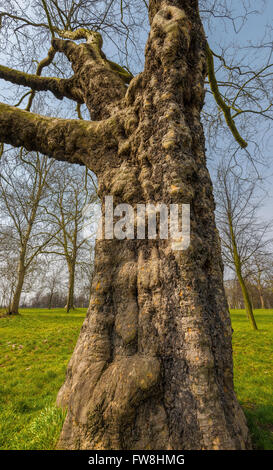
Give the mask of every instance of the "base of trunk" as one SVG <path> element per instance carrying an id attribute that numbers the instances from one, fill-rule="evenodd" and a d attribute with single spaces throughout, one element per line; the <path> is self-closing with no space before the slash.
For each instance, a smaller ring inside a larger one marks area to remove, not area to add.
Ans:
<path id="1" fill-rule="evenodd" d="M 58 446 L 59 449 L 116 450 L 139 450 L 143 449 L 164 450 L 228 450 L 251 449 L 251 444 L 245 418 L 234 393 L 232 366 L 231 327 L 229 314 L 224 295 L 220 265 L 214 262 L 220 246 L 214 245 L 214 257 L 203 251 L 205 275 L 200 270 L 200 265 L 193 262 L 191 249 L 187 254 L 171 253 L 166 241 L 157 246 L 141 241 L 136 251 L 134 242 L 118 242 L 100 242 L 94 286 L 90 307 L 82 328 L 78 342 L 68 368 L 66 381 L 59 393 L 57 403 L 68 411 Z"/>
<path id="2" fill-rule="evenodd" d="M 108 163 L 103 165 L 98 176 L 103 218 L 107 219 L 104 196 L 113 195 L 113 203 L 129 203 L 134 213 L 138 204 L 162 203 L 170 208 L 170 204 L 190 204 L 190 246 L 182 251 L 169 239 L 147 237 L 147 216 L 142 219 L 146 237 L 102 240 L 96 243 L 95 264 L 90 307 L 72 358 L 68 367 L 66 381 L 58 395 L 58 404 L 68 409 L 58 448 L 71 449 L 117 450 L 250 449 L 251 445 L 245 418 L 234 393 L 230 318 L 224 292 L 220 243 L 215 224 L 212 185 L 206 166 L 204 136 L 200 118 L 204 97 L 204 81 L 206 77 L 206 39 L 198 14 L 197 0 L 187 1 L 149 1 L 151 30 L 147 44 L 144 71 L 132 80 L 125 97 L 126 115 L 123 132 L 117 137 L 118 147 L 116 157 L 110 151 Z M 172 241 L 182 241 L 179 235 Z"/>

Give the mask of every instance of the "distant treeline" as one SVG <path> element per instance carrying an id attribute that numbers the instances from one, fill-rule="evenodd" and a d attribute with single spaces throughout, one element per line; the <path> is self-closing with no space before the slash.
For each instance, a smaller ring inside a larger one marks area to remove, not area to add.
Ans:
<path id="1" fill-rule="evenodd" d="M 247 285 L 248 291 L 250 295 L 253 306 L 255 309 L 264 308 L 273 308 L 273 280 L 265 286 L 260 286 L 250 281 L 246 281 Z M 245 309 L 244 301 L 240 285 L 237 279 L 231 280 L 225 281 L 225 289 L 229 306 L 230 308 L 235 309 Z"/>

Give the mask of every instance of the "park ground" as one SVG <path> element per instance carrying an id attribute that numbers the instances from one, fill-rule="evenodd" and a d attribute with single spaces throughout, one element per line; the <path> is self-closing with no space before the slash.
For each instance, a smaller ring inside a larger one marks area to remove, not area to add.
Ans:
<path id="1" fill-rule="evenodd" d="M 56 395 L 64 380 L 67 363 L 73 351 L 86 311 L 82 309 L 78 309 L 68 314 L 61 309 L 46 310 L 42 309 L 21 309 L 21 316 L 0 318 L 0 449 L 27 450 L 53 449 L 59 436 L 64 418 L 64 413 L 55 407 Z M 255 449 L 273 450 L 273 310 L 256 310 L 255 314 L 259 329 L 258 333 L 253 331 L 243 311 L 233 310 L 231 314 L 234 333 L 233 338 L 235 387 L 238 398 L 246 414 Z"/>

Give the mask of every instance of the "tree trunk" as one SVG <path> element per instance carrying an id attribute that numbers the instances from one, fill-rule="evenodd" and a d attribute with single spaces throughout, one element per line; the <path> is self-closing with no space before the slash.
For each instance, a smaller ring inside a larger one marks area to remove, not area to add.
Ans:
<path id="1" fill-rule="evenodd" d="M 68 265 L 69 271 L 69 282 L 67 298 L 66 309 L 67 314 L 72 308 L 73 311 L 74 307 L 74 295 L 75 275 L 75 264 L 71 263 Z"/>
<path id="2" fill-rule="evenodd" d="M 54 291 L 51 291 L 50 294 L 49 300 L 49 304 L 48 309 L 51 310 L 52 306 L 52 301 L 54 293 Z"/>
<path id="3" fill-rule="evenodd" d="M 246 313 L 254 330 L 258 330 L 253 311 L 253 307 L 250 298 L 245 282 L 242 276 L 241 271 L 242 270 L 238 269 L 237 273 L 239 281 L 243 296 Z"/>
<path id="4" fill-rule="evenodd" d="M 261 308 L 264 309 L 265 307 L 265 303 L 264 299 L 263 290 L 260 280 L 258 280 L 258 289 L 260 300 Z"/>
<path id="5" fill-rule="evenodd" d="M 239 255 L 235 236 L 233 228 L 232 218 L 229 212 L 228 216 L 229 220 L 229 226 L 231 239 L 233 250 L 233 256 L 235 268 L 238 279 L 241 289 L 243 297 L 246 313 L 252 326 L 254 330 L 258 330 L 253 311 L 253 307 L 247 287 L 242 274 L 242 269 L 241 260 Z"/>
<path id="6" fill-rule="evenodd" d="M 172 2 L 150 1 L 151 31 L 146 50 L 145 71 L 133 80 L 126 95 L 123 106 L 128 108 L 124 135 L 119 137 L 117 156 L 111 156 L 112 167 L 106 165 L 98 176 L 100 198 L 112 194 L 115 204 L 125 202 L 135 207 L 139 203 L 187 203 L 191 205 L 191 246 L 185 251 L 172 250 L 172 240 L 101 240 L 96 243 L 95 268 L 90 306 L 68 368 L 66 380 L 59 393 L 57 402 L 68 410 L 58 447 L 66 449 L 251 449 L 245 418 L 234 393 L 230 318 L 223 285 L 223 271 L 219 238 L 215 225 L 212 186 L 206 166 L 203 129 L 200 123 L 200 116 L 204 95 L 204 80 L 206 75 L 205 38 L 197 12 L 197 2 L 176 1 Z M 126 155 L 120 164 L 120 157 Z"/>
<path id="7" fill-rule="evenodd" d="M 18 271 L 18 277 L 16 287 L 8 313 L 11 315 L 18 315 L 19 313 L 19 307 L 22 290 L 24 282 L 25 275 L 24 258 L 23 260 L 21 255 L 19 262 Z"/>

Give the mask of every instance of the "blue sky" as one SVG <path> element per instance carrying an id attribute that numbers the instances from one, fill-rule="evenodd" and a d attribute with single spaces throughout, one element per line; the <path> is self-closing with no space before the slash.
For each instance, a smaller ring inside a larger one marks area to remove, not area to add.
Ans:
<path id="1" fill-rule="evenodd" d="M 262 8 L 262 14 L 253 14 L 249 16 L 245 24 L 239 32 L 235 33 L 231 22 L 226 21 L 224 22 L 218 19 L 214 21 L 214 31 L 207 30 L 208 40 L 212 48 L 215 47 L 216 53 L 218 44 L 227 45 L 233 43 L 234 45 L 247 46 L 252 42 L 253 44 L 263 40 L 266 42 L 271 38 L 271 43 L 273 48 L 273 32 L 269 33 L 269 28 L 273 26 L 273 0 L 267 0 L 264 2 L 261 0 L 254 2 L 250 1 L 253 10 Z M 255 120 L 256 132 L 255 140 L 262 143 L 263 150 L 264 164 L 258 167 L 262 176 L 266 178 L 266 189 L 268 193 L 264 201 L 263 207 L 261 207 L 260 214 L 262 218 L 269 219 L 273 217 L 273 125 L 273 121 L 266 121 L 259 117 Z M 265 64 L 263 55 L 257 50 L 256 62 L 262 67 Z M 238 4 L 238 14 L 242 13 L 242 1 L 232 0 L 230 2 L 231 6 Z M 273 62 L 273 54 L 270 62 Z M 237 25 L 241 22 L 238 20 Z M 270 49 L 266 49 L 267 53 Z"/>
<path id="2" fill-rule="evenodd" d="M 214 48 L 216 52 L 219 52 L 217 45 L 234 43 L 247 45 L 251 41 L 256 42 L 263 37 L 266 31 L 267 25 L 273 24 L 273 0 L 267 0 L 263 3 L 263 0 L 226 0 L 234 10 L 235 7 L 235 13 L 241 14 L 244 1 L 251 5 L 251 9 L 260 9 L 264 3 L 263 14 L 256 14 L 250 15 L 246 23 L 239 33 L 235 34 L 233 27 L 231 22 L 218 19 L 213 20 L 213 27 L 212 31 L 206 28 L 209 44 Z M 273 120 L 272 125 L 266 132 L 264 142 L 267 141 L 266 145 L 264 145 L 264 166 L 260 166 L 259 171 L 268 178 L 268 184 L 267 186 L 269 193 L 264 206 L 261 210 L 261 215 L 267 218 L 273 217 L 273 186 L 270 181 L 273 181 L 273 161 L 272 155 L 273 143 Z M 256 141 L 260 140 L 262 135 L 265 131 L 267 124 L 263 120 L 258 118 L 255 122 L 257 126 L 256 133 Z M 113 54 L 113 43 L 111 46 L 105 41 L 105 51 L 109 57 Z M 7 97 L 7 88 L 11 86 L 1 80 L 0 85 L 2 91 Z M 146 38 L 146 33 L 139 33 L 139 39 L 144 45 Z M 261 56 L 259 64 L 263 65 L 263 59 Z M 24 0 L 17 2 L 22 5 L 26 2 Z M 213 162 L 214 155 L 209 155 Z M 142 65 L 140 64 L 135 68 L 139 69 Z M 0 54 L 1 62 L 5 63 Z M 237 27 L 240 23 L 240 20 L 237 20 Z M 134 62 L 134 58 L 132 55 L 132 62 Z M 208 5 L 211 2 L 206 0 Z M 114 55 L 113 59 L 118 59 Z M 58 102 L 55 104 L 59 106 Z M 232 134 L 230 138 L 232 141 Z"/>

